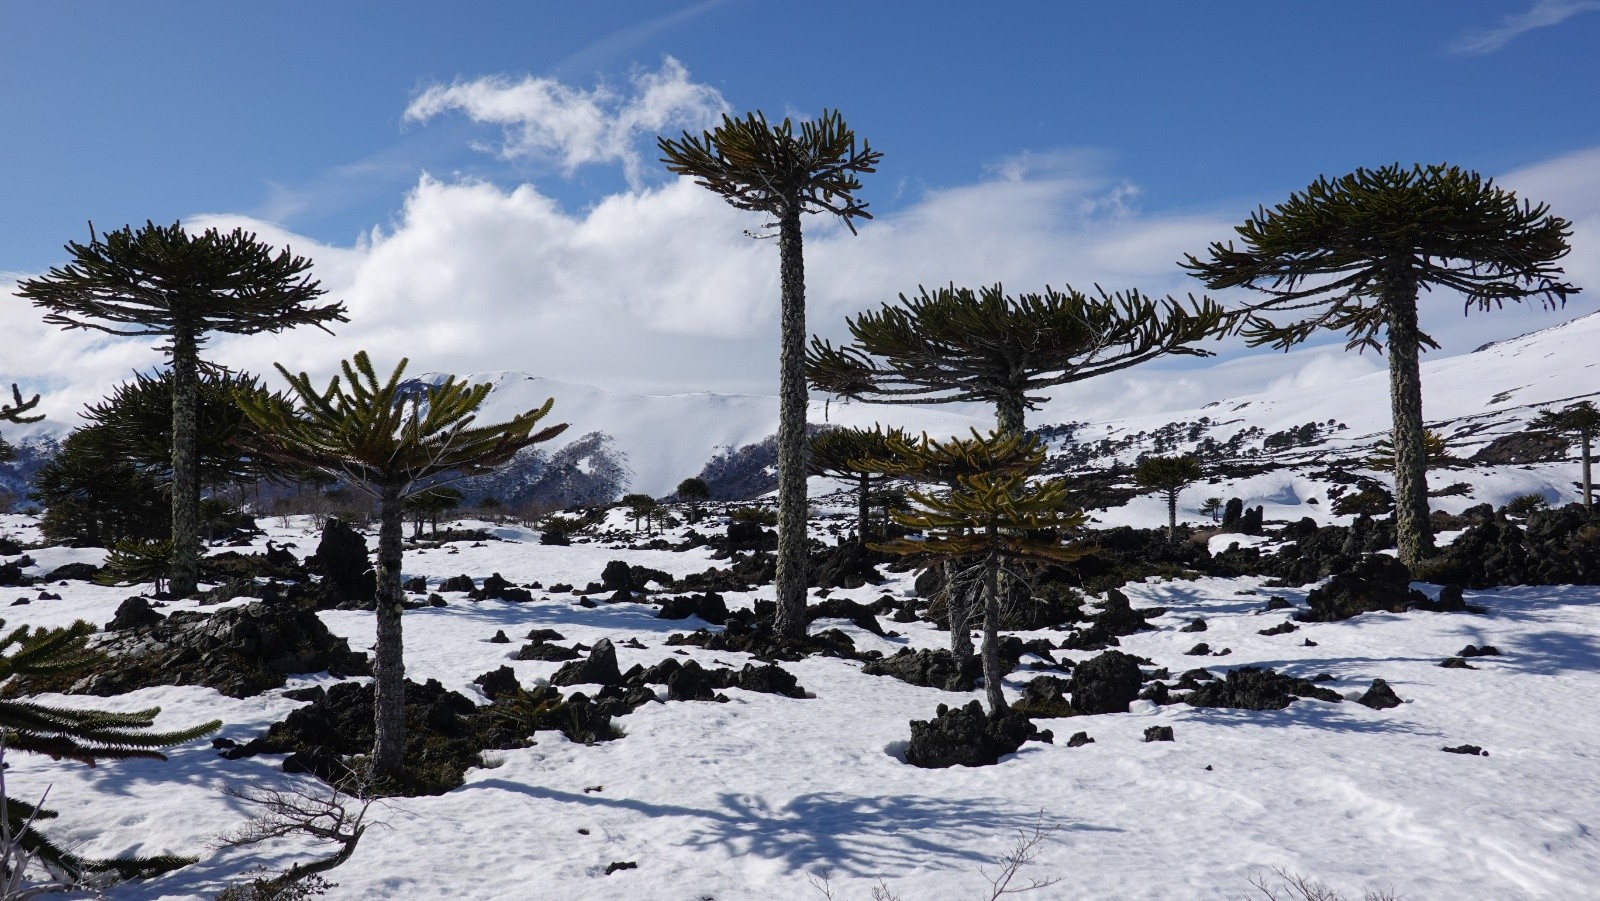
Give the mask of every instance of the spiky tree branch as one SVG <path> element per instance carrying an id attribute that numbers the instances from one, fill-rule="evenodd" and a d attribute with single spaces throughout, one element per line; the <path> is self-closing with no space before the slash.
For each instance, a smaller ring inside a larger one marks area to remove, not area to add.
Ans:
<path id="1" fill-rule="evenodd" d="M 898 302 L 847 320 L 854 341 L 841 347 L 813 337 L 807 356 L 807 375 L 814 386 L 833 395 L 882 403 L 922 404 L 982 401 L 995 405 L 1001 431 L 1022 431 L 1024 414 L 1044 401 L 1041 390 L 1122 370 L 1163 355 L 1210 356 L 1210 352 L 1192 345 L 1234 327 L 1233 316 L 1210 299 L 1151 298 L 1135 290 L 1109 293 L 1097 285 L 1093 296 L 1069 287 L 1011 296 L 998 284 L 974 290 L 952 286 L 931 290 L 922 287 L 914 298 L 901 294 Z"/>

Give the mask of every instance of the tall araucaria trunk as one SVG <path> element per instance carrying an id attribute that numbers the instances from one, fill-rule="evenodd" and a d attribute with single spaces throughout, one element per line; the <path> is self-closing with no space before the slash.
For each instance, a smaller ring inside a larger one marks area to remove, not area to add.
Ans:
<path id="1" fill-rule="evenodd" d="M 1386 295 L 1389 366 L 1393 425 L 1392 438 L 1395 455 L 1395 518 L 1399 559 L 1410 567 L 1432 554 L 1433 548 L 1430 530 L 1420 375 L 1420 344 L 1415 284 L 1400 284 L 1390 288 Z"/>
<path id="2" fill-rule="evenodd" d="M 1169 521 L 1167 529 L 1167 537 L 1169 542 L 1175 541 L 1176 519 L 1176 512 L 1179 493 L 1181 489 L 1168 489 L 1166 492 L 1166 498 L 1169 516 Z"/>
<path id="3" fill-rule="evenodd" d="M 864 548 L 868 541 L 869 511 L 870 473 L 859 473 L 858 510 L 858 541 Z"/>
<path id="4" fill-rule="evenodd" d="M 1590 432 L 1586 430 L 1581 433 L 1582 469 L 1583 493 L 1585 509 L 1592 512 L 1593 486 L 1591 475 L 1591 446 L 1592 436 Z"/>
<path id="5" fill-rule="evenodd" d="M 192 329 L 180 327 L 174 330 L 172 338 L 173 381 L 172 436 L 171 532 L 173 552 L 169 577 L 171 595 L 181 598 L 194 594 L 198 586 L 200 552 L 199 546 L 198 509 L 199 488 L 197 466 L 198 349 L 197 336 Z"/>
<path id="6" fill-rule="evenodd" d="M 779 220 L 781 291 L 779 377 L 779 420 L 777 436 L 778 496 L 778 543 L 775 580 L 777 606 L 775 630 L 780 636 L 802 637 L 806 631 L 807 546 L 806 419 L 808 395 L 804 371 L 805 313 L 804 272 L 800 201 L 797 196 L 789 200 Z"/>
<path id="7" fill-rule="evenodd" d="M 1021 392 L 1004 394 L 996 402 L 997 430 L 1003 435 L 1020 435 L 1025 429 L 1025 413 L 1024 398 Z"/>
<path id="8" fill-rule="evenodd" d="M 974 650 L 971 635 L 971 624 L 975 595 L 981 593 L 983 586 L 977 586 L 975 591 L 957 584 L 955 580 L 956 564 L 947 563 L 943 565 L 945 581 L 946 612 L 950 631 L 950 651 L 962 660 L 973 656 Z"/>
<path id="9" fill-rule="evenodd" d="M 376 592 L 377 635 L 374 666 L 375 707 L 375 735 L 373 762 L 377 774 L 389 776 L 399 775 L 403 765 L 405 742 L 404 709 L 405 680 L 402 625 L 403 599 L 401 573 L 403 550 L 403 518 L 400 487 L 386 484 L 380 488 L 379 509 L 380 520 Z"/>
<path id="10" fill-rule="evenodd" d="M 1003 673 L 999 656 L 1000 584 L 999 560 L 992 554 L 985 563 L 983 590 L 984 608 L 983 642 L 981 652 L 986 694 L 990 716 L 998 715 L 1008 709 L 1003 690 Z"/>

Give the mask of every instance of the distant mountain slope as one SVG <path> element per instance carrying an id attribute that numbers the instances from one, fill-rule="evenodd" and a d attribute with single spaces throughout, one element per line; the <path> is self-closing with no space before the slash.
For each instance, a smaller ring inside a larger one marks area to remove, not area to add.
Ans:
<path id="1" fill-rule="evenodd" d="M 592 432 L 605 432 L 624 457 L 629 474 L 626 490 L 659 496 L 672 492 L 683 479 L 697 475 L 718 451 L 756 443 L 777 431 L 777 398 L 768 396 L 698 393 L 656 396 L 627 394 L 515 372 L 489 372 L 463 376 L 471 382 L 490 382 L 494 387 L 479 418 L 485 422 L 497 421 L 538 406 L 551 397 L 555 402 L 547 422 L 569 424 L 568 430 L 548 446 L 552 452 Z M 943 435 L 960 434 L 973 427 L 992 428 L 991 419 L 943 408 L 827 403 L 820 400 L 813 403 L 809 422 L 868 427 L 878 421 Z M 424 382 L 440 379 L 440 374 L 423 375 Z"/>
<path id="2" fill-rule="evenodd" d="M 1426 426 L 1445 436 L 1454 455 L 1466 456 L 1496 437 L 1520 430 L 1537 411 L 1600 395 L 1600 316 L 1599 312 L 1459 355 L 1425 360 L 1422 366 L 1423 410 Z M 1277 457 L 1328 453 L 1365 453 L 1376 441 L 1387 437 L 1391 426 L 1388 372 L 1384 370 L 1363 375 L 1341 384 L 1306 388 L 1295 387 L 1216 401 L 1195 409 L 1089 423 L 1077 430 L 1077 441 L 1127 443 L 1127 457 L 1152 448 L 1153 440 L 1135 440 L 1140 431 L 1152 436 L 1170 424 L 1209 421 L 1203 435 L 1221 444 L 1246 431 L 1252 436 L 1241 445 L 1260 448 L 1266 436 L 1314 423 L 1334 422 L 1347 428 L 1325 431 L 1318 441 Z M 1194 441 L 1186 435 L 1175 447 L 1162 447 L 1161 452 L 1193 449 Z"/>

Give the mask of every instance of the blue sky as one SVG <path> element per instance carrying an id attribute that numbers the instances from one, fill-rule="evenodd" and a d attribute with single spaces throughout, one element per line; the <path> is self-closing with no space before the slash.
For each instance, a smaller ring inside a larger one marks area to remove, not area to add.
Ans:
<path id="1" fill-rule="evenodd" d="M 592 3 L 28 3 L 0 0 L 0 272 L 22 277 L 64 260 L 61 244 L 97 226 L 181 219 L 195 226 L 242 224 L 315 256 L 324 280 L 359 312 L 341 341 L 257 339 L 237 350 L 252 368 L 283 357 L 313 371 L 361 346 L 410 354 L 424 368 L 516 368 L 628 390 L 765 390 L 776 253 L 741 236 L 757 223 L 676 190 L 654 160 L 651 126 L 697 127 L 718 109 L 804 115 L 835 106 L 885 157 L 863 192 L 880 218 L 876 236 L 855 245 L 818 222 L 812 324 L 827 334 L 849 313 L 922 283 L 1006 281 L 1022 289 L 1103 279 L 1159 292 L 1195 290 L 1171 265 L 1262 203 L 1271 204 L 1318 176 L 1392 162 L 1447 161 L 1501 177 L 1580 224 L 1580 251 L 1600 198 L 1592 172 L 1600 158 L 1600 1 L 1544 0 L 1299 3 L 782 3 L 739 0 Z M 59 389 L 65 402 L 89 391 L 58 370 L 65 354 L 112 373 L 145 364 L 148 348 L 44 336 L 4 355 L 0 375 Z M 1470 343 L 1558 321 L 1518 310 L 1464 326 L 1456 310 L 1438 326 Z M 620 318 L 637 326 L 611 338 L 610 366 L 591 365 L 574 348 Z M 473 341 L 510 315 L 526 318 L 531 338 Z M 584 297 L 640 296 L 589 319 Z M 31 333 L 26 305 L 0 313 L 14 337 Z M 530 261 L 514 242 L 538 239 L 552 257 Z M 730 229 L 691 246 L 680 232 Z M 602 129 L 598 136 L 571 125 L 577 112 Z M 1251 388 L 1287 364 L 1232 384 Z M 1581 285 L 1590 272 L 1574 253 L 1572 272 Z M 631 282 L 613 277 L 626 266 L 642 270 Z M 1590 311 L 1585 293 L 1567 315 Z"/>

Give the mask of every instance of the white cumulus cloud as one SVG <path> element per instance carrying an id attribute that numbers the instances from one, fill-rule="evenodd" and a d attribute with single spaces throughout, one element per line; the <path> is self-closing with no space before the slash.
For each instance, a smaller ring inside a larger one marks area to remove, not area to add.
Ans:
<path id="1" fill-rule="evenodd" d="M 729 107 L 715 88 L 692 81 L 684 65 L 668 56 L 656 72 L 637 72 L 630 78 L 630 91 L 618 91 L 603 85 L 585 91 L 546 77 L 526 77 L 516 81 L 498 75 L 425 88 L 404 112 L 405 121 L 424 122 L 451 111 L 460 111 L 476 122 L 503 126 L 503 135 L 496 152 L 505 159 L 530 158 L 553 161 L 568 175 L 585 164 L 620 163 L 631 184 L 637 186 L 643 171 L 640 140 L 664 132 L 707 127 Z"/>

